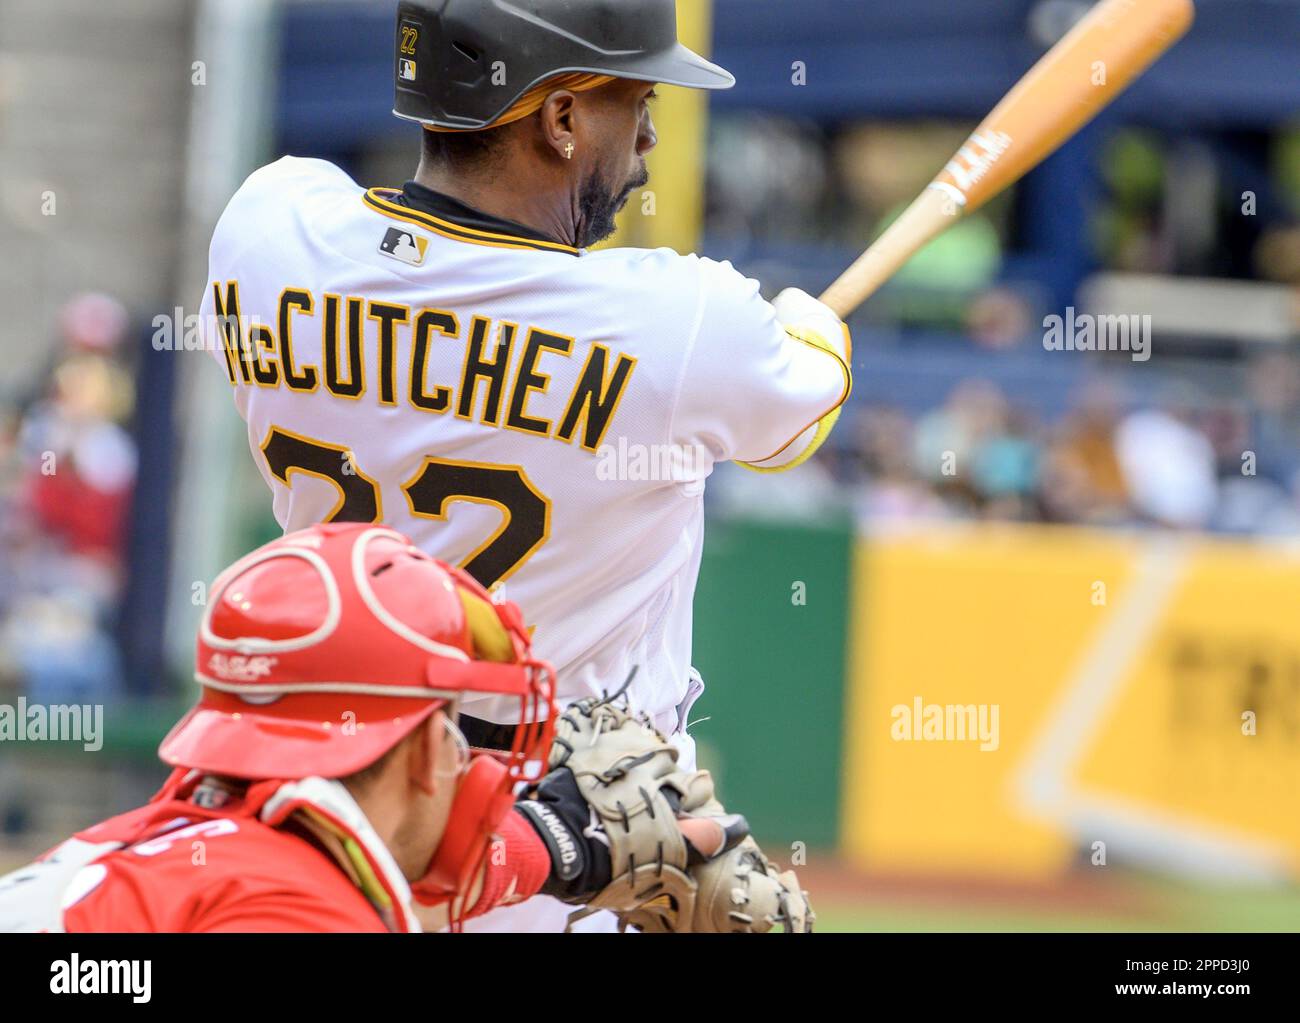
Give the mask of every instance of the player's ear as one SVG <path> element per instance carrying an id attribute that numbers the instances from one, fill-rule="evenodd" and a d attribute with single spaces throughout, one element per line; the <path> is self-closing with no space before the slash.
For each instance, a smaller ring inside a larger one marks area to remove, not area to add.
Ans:
<path id="1" fill-rule="evenodd" d="M 540 112 L 543 136 L 546 145 L 561 159 L 567 161 L 571 159 L 578 146 L 577 135 L 577 105 L 575 93 L 565 90 L 558 90 L 548 96 Z"/>
<path id="2" fill-rule="evenodd" d="M 428 795 L 433 795 L 438 787 L 438 770 L 441 747 L 445 733 L 441 711 L 434 711 L 410 736 L 411 748 L 408 764 L 408 779 L 411 785 Z"/>

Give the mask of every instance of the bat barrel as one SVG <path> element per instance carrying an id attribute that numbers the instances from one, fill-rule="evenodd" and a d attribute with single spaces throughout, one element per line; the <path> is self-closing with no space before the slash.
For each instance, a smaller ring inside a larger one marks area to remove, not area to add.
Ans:
<path id="1" fill-rule="evenodd" d="M 1187 32 L 1195 16 L 1193 0 L 1102 0 L 1011 90 L 910 208 L 824 294 L 821 299 L 842 317 L 847 317 L 925 245 L 957 219 L 976 210 L 1017 181 L 1063 145 Z"/>

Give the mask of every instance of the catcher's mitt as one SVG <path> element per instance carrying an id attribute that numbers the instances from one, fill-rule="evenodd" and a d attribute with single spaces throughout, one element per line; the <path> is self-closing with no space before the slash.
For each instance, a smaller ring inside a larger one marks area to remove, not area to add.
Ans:
<path id="1" fill-rule="evenodd" d="M 555 867 L 543 892 L 584 907 L 570 918 L 570 924 L 601 909 L 615 911 L 623 925 L 649 932 L 764 932 L 781 922 L 787 932 L 811 931 L 814 916 L 793 872 L 780 873 L 752 840 L 743 817 L 728 814 L 715 797 L 710 773 L 679 770 L 677 749 L 647 722 L 611 700 L 588 699 L 573 705 L 559 718 L 547 776 L 516 805 L 548 844 Z M 695 843 L 685 837 L 679 822 L 687 822 Z"/>

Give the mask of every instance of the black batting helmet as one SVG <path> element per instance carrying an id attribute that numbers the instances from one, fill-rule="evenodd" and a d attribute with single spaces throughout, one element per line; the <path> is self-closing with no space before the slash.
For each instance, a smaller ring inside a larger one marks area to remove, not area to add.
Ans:
<path id="1" fill-rule="evenodd" d="M 735 84 L 734 76 L 682 45 L 677 39 L 676 0 L 403 0 L 398 8 L 395 115 L 440 128 L 471 130 L 488 127 L 524 94 L 554 74 L 582 72 L 703 89 L 726 89 Z"/>

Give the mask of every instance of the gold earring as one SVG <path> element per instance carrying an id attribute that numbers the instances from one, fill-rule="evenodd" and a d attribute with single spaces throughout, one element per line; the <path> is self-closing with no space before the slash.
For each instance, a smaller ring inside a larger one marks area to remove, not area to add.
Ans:
<path id="1" fill-rule="evenodd" d="M 574 143 L 571 141 L 565 146 L 565 153 L 566 159 L 572 160 L 576 148 Z"/>

